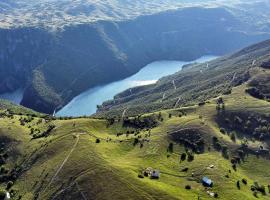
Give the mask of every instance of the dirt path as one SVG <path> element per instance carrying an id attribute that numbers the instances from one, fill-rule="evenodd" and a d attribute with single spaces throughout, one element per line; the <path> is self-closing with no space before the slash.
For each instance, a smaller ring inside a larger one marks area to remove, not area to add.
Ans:
<path id="1" fill-rule="evenodd" d="M 177 108 L 178 105 L 181 99 L 181 98 L 180 96 L 175 104 L 174 109 Z"/>
<path id="2" fill-rule="evenodd" d="M 127 108 L 123 111 L 122 115 L 122 119 L 124 119 L 127 109 Z"/>
<path id="3" fill-rule="evenodd" d="M 175 84 L 175 82 L 176 81 L 172 80 L 172 83 L 173 85 L 175 91 L 177 88 Z"/>
<path id="4" fill-rule="evenodd" d="M 64 160 L 55 173 L 48 185 L 45 189 L 45 191 L 47 187 L 48 188 L 53 182 L 56 178 L 57 176 L 60 172 L 64 166 L 65 164 L 68 160 L 71 155 L 77 146 L 80 138 L 80 135 L 84 134 L 82 132 L 81 134 L 77 134 L 76 136 L 76 140 L 72 148 L 68 154 L 65 158 Z"/>

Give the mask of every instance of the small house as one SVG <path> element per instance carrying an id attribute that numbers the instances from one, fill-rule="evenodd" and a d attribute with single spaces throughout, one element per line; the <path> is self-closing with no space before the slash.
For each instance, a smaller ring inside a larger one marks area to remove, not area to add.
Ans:
<path id="1" fill-rule="evenodd" d="M 202 182 L 202 184 L 206 187 L 213 187 L 213 181 L 207 177 L 203 177 Z"/>
<path id="2" fill-rule="evenodd" d="M 153 170 L 151 174 L 151 179 L 159 179 L 160 178 L 160 174 L 159 170 Z"/>

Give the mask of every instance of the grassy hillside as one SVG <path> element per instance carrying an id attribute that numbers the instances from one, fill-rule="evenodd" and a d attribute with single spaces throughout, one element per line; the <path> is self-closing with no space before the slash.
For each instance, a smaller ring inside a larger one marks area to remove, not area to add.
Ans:
<path id="1" fill-rule="evenodd" d="M 10 114 L 26 115 L 39 116 L 43 116 L 45 115 L 32 110 L 19 105 L 15 104 L 3 99 L 0 99 L 0 109 L 2 112 L 6 112 Z"/>
<path id="2" fill-rule="evenodd" d="M 217 199 L 236 199 L 240 200 L 259 199 L 265 200 L 270 198 L 269 183 L 270 172 L 269 137 L 269 121 L 270 111 L 270 103 L 250 96 L 246 91 L 247 84 L 232 88 L 231 94 L 217 97 L 211 99 L 203 105 L 197 105 L 165 110 L 136 117 L 132 117 L 100 119 L 88 118 L 65 119 L 43 118 L 35 117 L 30 119 L 26 116 L 2 114 L 0 120 L 0 135 L 2 143 L 1 154 L 2 163 L 0 180 L 2 189 L 10 191 L 13 199 L 29 200 L 34 199 L 162 199 L 211 199 L 210 195 L 215 194 Z M 146 168 L 152 168 L 160 171 L 160 179 L 155 179 L 145 176 Z M 261 128 L 263 123 L 264 137 L 248 134 L 250 129 Z M 213 187 L 204 187 L 200 181 L 205 175 L 214 182 Z M 249 120 L 254 123 L 243 132 L 238 127 L 239 119 L 243 125 Z M 225 122 L 221 121 L 222 116 L 226 116 Z"/>

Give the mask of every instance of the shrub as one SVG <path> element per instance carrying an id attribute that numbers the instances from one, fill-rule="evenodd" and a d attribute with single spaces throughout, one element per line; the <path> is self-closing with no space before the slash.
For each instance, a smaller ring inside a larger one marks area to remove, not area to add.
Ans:
<path id="1" fill-rule="evenodd" d="M 191 162 L 194 160 L 194 154 L 190 152 L 188 154 L 188 161 Z"/>
<path id="2" fill-rule="evenodd" d="M 180 159 L 182 160 L 180 161 L 185 161 L 186 159 L 186 155 L 187 157 L 186 153 L 182 153 Z"/>
<path id="3" fill-rule="evenodd" d="M 139 139 L 137 138 L 135 138 L 133 144 L 135 146 L 139 143 Z"/>
<path id="4" fill-rule="evenodd" d="M 174 147 L 173 143 L 170 143 L 168 147 L 168 152 L 173 153 L 173 147 Z"/>
<path id="5" fill-rule="evenodd" d="M 198 106 L 202 106 L 206 104 L 205 102 L 200 102 L 199 101 Z"/>
<path id="6" fill-rule="evenodd" d="M 220 128 L 220 132 L 223 134 L 226 134 L 226 130 L 224 128 Z"/>
<path id="7" fill-rule="evenodd" d="M 266 195 L 266 193 L 265 186 L 263 185 L 260 186 L 256 189 L 264 195 Z"/>
<path id="8" fill-rule="evenodd" d="M 247 180 L 246 179 L 242 179 L 242 183 L 246 185 L 247 185 Z"/>
<path id="9" fill-rule="evenodd" d="M 12 187 L 14 183 L 12 181 L 8 181 L 6 188 L 8 190 Z"/>
<path id="10" fill-rule="evenodd" d="M 97 138 L 96 141 L 96 143 L 100 143 L 100 139 Z"/>
<path id="11" fill-rule="evenodd" d="M 236 140 L 236 136 L 235 132 L 232 132 L 230 136 L 231 140 L 235 142 Z"/>
<path id="12" fill-rule="evenodd" d="M 191 186 L 190 185 L 186 185 L 185 188 L 185 189 L 190 190 L 191 188 Z"/>
<path id="13" fill-rule="evenodd" d="M 240 186 L 240 181 L 238 179 L 236 186 L 237 184 L 237 188 L 240 190 L 241 189 Z"/>
<path id="14" fill-rule="evenodd" d="M 228 147 L 225 145 L 223 145 L 222 148 L 222 153 L 223 157 L 228 159 L 229 158 L 228 151 Z"/>

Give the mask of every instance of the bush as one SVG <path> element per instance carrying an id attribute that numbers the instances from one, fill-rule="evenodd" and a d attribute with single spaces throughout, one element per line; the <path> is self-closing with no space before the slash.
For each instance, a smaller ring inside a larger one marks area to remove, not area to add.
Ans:
<path id="1" fill-rule="evenodd" d="M 133 144 L 135 146 L 139 143 L 139 139 L 137 138 L 135 138 Z"/>
<path id="2" fill-rule="evenodd" d="M 246 185 L 247 185 L 247 180 L 246 179 L 242 179 L 242 183 Z"/>
<path id="3" fill-rule="evenodd" d="M 220 128 L 220 132 L 223 134 L 226 134 L 226 130 L 224 128 Z"/>
<path id="4" fill-rule="evenodd" d="M 173 147 L 174 147 L 173 143 L 170 143 L 168 147 L 168 152 L 173 153 Z"/>
<path id="5" fill-rule="evenodd" d="M 199 101 L 198 106 L 202 106 L 206 104 L 205 102 L 200 102 Z"/>
<path id="6" fill-rule="evenodd" d="M 194 160 L 194 154 L 190 152 L 188 154 L 188 161 L 191 162 Z"/>
<path id="7" fill-rule="evenodd" d="M 12 181 L 8 181 L 6 188 L 8 190 L 12 187 L 14 183 Z"/>
<path id="8" fill-rule="evenodd" d="M 240 190 L 241 189 L 240 185 L 240 181 L 238 179 L 236 186 L 237 184 L 237 188 Z"/>
<path id="9" fill-rule="evenodd" d="M 186 155 L 187 157 L 186 153 L 182 153 L 180 159 L 182 160 L 180 161 L 185 161 L 186 159 Z"/>
<path id="10" fill-rule="evenodd" d="M 97 138 L 96 141 L 96 143 L 100 143 L 100 139 Z"/>
<path id="11" fill-rule="evenodd" d="M 228 151 L 228 147 L 225 145 L 223 145 L 222 148 L 222 156 L 227 159 L 229 158 Z"/>
<path id="12" fill-rule="evenodd" d="M 230 136 L 231 140 L 235 142 L 236 140 L 236 135 L 233 131 Z"/>
<path id="13" fill-rule="evenodd" d="M 253 194 L 254 197 L 258 198 L 258 194 L 257 191 L 254 191 Z"/>
<path id="14" fill-rule="evenodd" d="M 190 190 L 191 188 L 191 186 L 190 185 L 186 185 L 185 188 L 185 189 Z"/>

